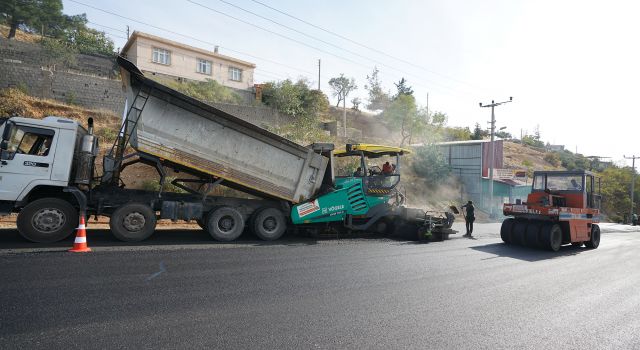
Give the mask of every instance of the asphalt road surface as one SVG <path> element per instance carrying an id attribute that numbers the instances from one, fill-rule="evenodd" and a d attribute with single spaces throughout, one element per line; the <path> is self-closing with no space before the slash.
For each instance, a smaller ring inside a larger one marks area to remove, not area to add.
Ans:
<path id="1" fill-rule="evenodd" d="M 502 348 L 535 349 L 640 349 L 640 229 L 619 225 L 603 225 L 601 248 L 594 250 L 566 246 L 556 253 L 504 245 L 499 239 L 497 224 L 478 224 L 476 230 L 477 240 L 455 237 L 448 241 L 425 244 L 374 238 L 314 240 L 310 238 L 291 238 L 267 244 L 246 238 L 233 244 L 216 244 L 200 231 L 160 231 L 147 244 L 123 244 L 115 241 L 104 231 L 89 231 L 89 242 L 95 252 L 87 254 L 66 253 L 71 240 L 47 246 L 24 243 L 13 229 L 0 230 L 0 349 L 103 348 L 192 348 L 321 349 L 350 348 L 373 349 L 405 348 L 490 349 Z"/>

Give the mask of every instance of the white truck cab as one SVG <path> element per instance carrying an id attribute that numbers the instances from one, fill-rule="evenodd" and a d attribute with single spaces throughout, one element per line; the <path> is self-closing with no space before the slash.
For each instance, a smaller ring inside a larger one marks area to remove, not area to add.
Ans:
<path id="1" fill-rule="evenodd" d="M 78 220 L 77 203 L 69 193 L 65 193 L 64 189 L 75 183 L 80 148 L 84 137 L 88 134 L 87 130 L 73 120 L 52 116 L 40 120 L 28 118 L 14 117 L 4 120 L 0 126 L 0 215 L 15 212 L 19 213 L 17 225 L 20 231 L 29 239 L 37 241 L 47 241 L 44 236 L 51 237 L 51 241 L 60 239 L 60 235 L 66 233 L 76 225 Z"/>

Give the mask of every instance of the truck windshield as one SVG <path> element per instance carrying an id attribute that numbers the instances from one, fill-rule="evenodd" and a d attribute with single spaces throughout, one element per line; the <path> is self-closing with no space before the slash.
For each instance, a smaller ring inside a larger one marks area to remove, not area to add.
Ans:
<path id="1" fill-rule="evenodd" d="M 548 189 L 552 191 L 580 191 L 583 189 L 583 185 L 582 176 L 578 175 L 556 175 L 549 174 L 545 175 L 537 175 L 534 179 L 533 190 L 543 190 Z M 546 185 L 545 182 L 545 177 L 546 179 Z"/>

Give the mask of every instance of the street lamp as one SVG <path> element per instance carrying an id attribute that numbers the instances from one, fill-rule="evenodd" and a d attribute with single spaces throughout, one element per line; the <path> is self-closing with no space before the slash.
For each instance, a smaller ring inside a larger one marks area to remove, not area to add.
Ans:
<path id="1" fill-rule="evenodd" d="M 490 181 L 489 185 L 490 201 L 490 217 L 494 219 L 493 201 L 494 195 L 493 191 L 494 171 L 494 160 L 495 162 L 494 153 L 495 125 L 495 117 L 494 108 L 497 106 L 511 102 L 512 102 L 513 98 L 511 96 L 508 101 L 499 102 L 495 103 L 492 99 L 491 104 L 485 105 L 479 103 L 480 107 L 491 107 L 491 124 L 490 155 L 489 173 Z"/>

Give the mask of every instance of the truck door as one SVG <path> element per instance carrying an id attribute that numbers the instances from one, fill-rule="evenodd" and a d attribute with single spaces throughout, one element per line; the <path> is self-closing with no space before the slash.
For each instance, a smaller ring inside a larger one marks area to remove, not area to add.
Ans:
<path id="1" fill-rule="evenodd" d="M 50 181 L 50 179 L 56 141 L 56 132 L 52 129 L 39 128 L 23 125 L 17 125 L 12 129 L 7 149 L 2 151 L 0 162 L 0 200 L 15 201 L 26 186 L 33 181 L 40 180 Z"/>

